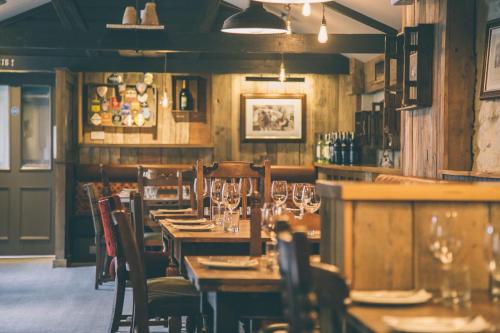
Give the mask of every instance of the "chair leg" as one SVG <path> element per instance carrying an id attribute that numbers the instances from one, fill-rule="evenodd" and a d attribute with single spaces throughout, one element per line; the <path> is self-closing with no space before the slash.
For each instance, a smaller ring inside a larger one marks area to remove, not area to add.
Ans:
<path id="1" fill-rule="evenodd" d="M 169 322 L 169 333 L 181 333 L 182 327 L 182 318 L 180 317 L 170 317 Z"/>
<path id="2" fill-rule="evenodd" d="M 96 291 L 101 283 L 102 269 L 100 262 L 101 264 L 101 257 L 100 259 L 101 253 L 100 248 L 100 244 L 98 244 L 98 240 L 96 238 L 96 265 L 95 278 L 95 282 L 94 287 Z"/>
<path id="3" fill-rule="evenodd" d="M 113 307 L 111 321 L 109 325 L 108 332 L 110 333 L 114 333 L 118 330 L 123 309 L 124 300 L 126 283 L 124 275 L 124 272 L 116 272 L 115 283 L 115 291 Z"/>

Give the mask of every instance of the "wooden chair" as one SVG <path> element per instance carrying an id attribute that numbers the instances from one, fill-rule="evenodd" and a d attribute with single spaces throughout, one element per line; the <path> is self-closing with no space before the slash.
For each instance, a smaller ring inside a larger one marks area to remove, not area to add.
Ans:
<path id="1" fill-rule="evenodd" d="M 291 333 L 297 333 L 320 332 L 317 328 L 318 324 L 317 297 L 312 288 L 312 283 L 309 259 L 310 255 L 307 237 L 307 234 L 303 232 L 292 232 L 284 230 L 278 234 L 278 250 L 279 254 L 278 258 L 281 277 L 282 275 L 282 295 L 285 318 L 289 324 L 288 331 Z"/>
<path id="2" fill-rule="evenodd" d="M 109 267 L 110 259 L 107 255 L 103 227 L 98 208 L 98 202 L 99 194 L 94 184 L 88 183 L 83 186 L 87 194 L 89 201 L 94 229 L 95 235 L 96 266 L 95 277 L 95 290 L 104 282 L 112 280 L 109 275 L 108 271 Z"/>
<path id="3" fill-rule="evenodd" d="M 198 160 L 195 166 L 196 178 L 201 180 L 197 182 L 197 193 L 203 193 L 203 178 L 209 180 L 216 178 L 221 178 L 235 181 L 239 178 L 243 178 L 241 193 L 247 193 L 249 185 L 248 179 L 252 180 L 254 191 L 258 191 L 263 199 L 263 202 L 271 202 L 271 197 L 270 193 L 271 185 L 271 174 L 270 161 L 266 160 L 262 166 L 259 166 L 249 162 L 233 161 L 228 161 L 215 163 L 210 166 L 204 166 L 202 160 Z M 242 215 L 243 219 L 247 219 L 247 207 L 249 207 L 248 196 L 242 195 L 241 205 L 242 209 Z M 197 207 L 199 217 L 203 217 L 203 196 L 197 196 Z"/>
<path id="4" fill-rule="evenodd" d="M 146 186 L 171 187 L 175 187 L 177 192 L 178 199 L 176 204 L 177 208 L 183 208 L 184 204 L 183 191 L 183 182 L 182 171 L 176 170 L 169 170 L 151 169 L 152 173 L 151 178 L 149 176 L 145 176 L 146 169 L 139 165 L 137 180 L 139 193 L 144 197 L 145 193 L 144 192 Z"/>
<path id="5" fill-rule="evenodd" d="M 176 318 L 188 315 L 187 332 L 191 333 L 195 331 L 200 322 L 200 295 L 190 281 L 180 278 L 171 278 L 167 277 L 147 280 L 138 244 L 133 231 L 129 215 L 121 210 L 112 212 L 115 236 L 117 243 L 117 250 L 118 262 L 122 264 L 120 270 L 125 270 L 125 262 L 129 265 L 130 279 L 132 284 L 134 301 L 134 310 L 132 322 L 135 333 L 149 333 L 149 319 L 159 317 L 167 318 L 169 316 Z M 169 332 L 175 333 L 181 331 L 180 321 L 169 321 Z"/>

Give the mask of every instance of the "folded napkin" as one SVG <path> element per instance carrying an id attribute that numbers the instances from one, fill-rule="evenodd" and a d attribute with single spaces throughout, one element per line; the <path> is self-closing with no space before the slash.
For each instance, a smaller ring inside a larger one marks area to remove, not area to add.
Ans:
<path id="1" fill-rule="evenodd" d="M 387 290 L 365 291 L 351 291 L 350 296 L 351 300 L 355 302 L 371 303 L 380 304 L 411 304 L 424 303 L 432 298 L 432 294 L 422 289 L 417 291 L 415 290 L 406 291 L 404 290 Z"/>
<path id="2" fill-rule="evenodd" d="M 191 212 L 192 210 L 192 208 L 185 208 L 181 209 L 159 209 L 151 211 L 152 213 L 161 214 L 176 213 L 187 212 Z"/>
<path id="3" fill-rule="evenodd" d="M 207 222 L 207 220 L 206 218 L 194 219 L 189 219 L 171 218 L 167 218 L 163 220 L 165 221 L 173 224 L 202 224 Z"/>
<path id="4" fill-rule="evenodd" d="M 482 316 L 470 317 L 434 317 L 430 316 L 418 317 L 406 317 L 384 316 L 382 318 L 383 322 L 393 330 L 401 332 L 426 333 L 471 333 L 482 332 L 489 329 L 491 325 Z"/>

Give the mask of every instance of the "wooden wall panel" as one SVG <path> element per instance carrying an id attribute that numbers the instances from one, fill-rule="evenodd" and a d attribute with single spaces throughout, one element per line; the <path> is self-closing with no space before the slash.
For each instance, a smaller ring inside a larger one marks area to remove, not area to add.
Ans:
<path id="1" fill-rule="evenodd" d="M 220 160 L 244 160 L 261 162 L 267 158 L 274 164 L 302 165 L 313 163 L 314 133 L 341 130 L 354 130 L 354 113 L 359 106 L 359 96 L 352 94 L 354 80 L 349 76 L 307 74 L 299 76 L 304 78 L 306 82 L 291 82 L 287 83 L 247 81 L 244 74 L 220 74 L 209 76 L 208 123 L 176 123 L 169 111 L 158 110 L 158 132 L 147 129 L 105 129 L 105 143 L 112 144 L 134 143 L 139 144 L 203 144 L 212 143 L 216 148 L 185 148 L 181 149 L 160 147 L 142 148 L 99 147 L 86 145 L 80 148 L 80 163 L 191 163 L 198 159 L 209 161 Z M 302 93 L 307 95 L 306 142 L 289 144 L 279 143 L 240 143 L 240 95 L 246 93 Z M 165 82 L 168 90 L 171 94 L 171 74 L 155 74 L 155 81 L 159 88 L 159 99 Z M 103 82 L 110 73 L 85 73 L 83 82 Z M 134 82 L 142 79 L 142 73 L 124 74 L 124 79 Z M 84 131 L 83 143 L 90 143 L 90 131 Z"/>

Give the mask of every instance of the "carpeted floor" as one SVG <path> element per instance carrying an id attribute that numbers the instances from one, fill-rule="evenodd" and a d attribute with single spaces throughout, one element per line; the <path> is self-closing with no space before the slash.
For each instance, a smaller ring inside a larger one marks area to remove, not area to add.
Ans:
<path id="1" fill-rule="evenodd" d="M 52 259 L 42 258 L 44 259 L 0 259 L 0 333 L 106 333 L 112 307 L 113 295 L 113 283 L 107 283 L 98 290 L 94 290 L 93 282 L 95 267 L 58 268 L 52 269 Z M 126 314 L 131 312 L 130 295 L 131 293 L 128 289 L 125 307 Z M 166 328 L 156 327 L 151 329 L 152 332 L 167 332 Z M 128 332 L 128 328 L 122 327 L 119 332 Z"/>

